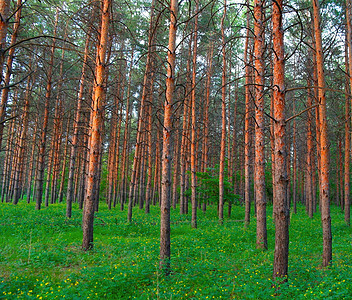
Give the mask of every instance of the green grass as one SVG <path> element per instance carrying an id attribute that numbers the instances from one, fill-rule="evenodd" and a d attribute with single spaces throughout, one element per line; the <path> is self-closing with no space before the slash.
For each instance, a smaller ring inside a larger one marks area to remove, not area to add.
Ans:
<path id="1" fill-rule="evenodd" d="M 159 213 L 157 207 L 153 207 L 149 216 L 138 209 L 134 209 L 133 224 L 126 223 L 126 212 L 122 212 L 117 209 L 108 211 L 103 204 L 95 219 L 94 240 L 94 251 L 86 252 L 81 251 L 81 212 L 75 206 L 71 220 L 65 219 L 65 204 L 53 205 L 36 212 L 33 204 L 28 205 L 22 202 L 15 206 L 11 204 L 0 204 L 0 299 L 195 299 L 352 299 L 352 268 L 351 229 L 344 225 L 343 216 L 338 207 L 332 207 L 333 255 L 333 265 L 328 269 L 321 268 L 322 239 L 321 234 L 320 217 L 317 213 L 311 221 L 306 215 L 303 207 L 299 207 L 298 214 L 291 217 L 290 238 L 289 281 L 281 286 L 279 290 L 274 289 L 272 279 L 272 266 L 274 250 L 274 227 L 271 217 L 271 208 L 268 209 L 268 238 L 269 250 L 263 252 L 255 248 L 255 217 L 246 230 L 242 221 L 244 213 L 242 207 L 234 207 L 231 219 L 226 219 L 223 227 L 217 223 L 216 207 L 210 207 L 205 215 L 199 211 L 198 229 L 190 229 L 190 216 L 180 216 L 177 210 L 172 212 L 172 257 L 171 261 L 172 273 L 169 277 L 163 276 L 158 268 L 159 240 Z"/>

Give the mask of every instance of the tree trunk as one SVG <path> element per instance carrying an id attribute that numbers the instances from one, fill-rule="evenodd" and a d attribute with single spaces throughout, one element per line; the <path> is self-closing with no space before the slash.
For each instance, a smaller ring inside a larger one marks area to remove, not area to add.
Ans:
<path id="1" fill-rule="evenodd" d="M 264 4 L 262 0 L 254 0 L 254 31 L 255 71 L 255 118 L 255 174 L 254 178 L 255 182 L 256 207 L 257 217 L 257 241 L 256 239 L 257 248 L 263 249 L 267 249 L 266 209 L 265 182 L 264 132 L 264 53 L 264 19 L 263 6 Z"/>
<path id="2" fill-rule="evenodd" d="M 314 18 L 314 27 L 316 50 L 317 76 L 318 82 L 319 113 L 320 145 L 320 190 L 321 212 L 321 216 L 323 232 L 323 267 L 330 265 L 332 258 L 332 240 L 331 227 L 330 206 L 329 183 L 329 147 L 327 127 L 326 105 L 325 88 L 325 82 L 323 64 L 324 64 L 321 34 L 319 4 L 318 0 L 312 0 L 313 4 Z"/>
<path id="3" fill-rule="evenodd" d="M 345 176 L 344 190 L 345 194 L 344 198 L 345 216 L 345 221 L 348 227 L 350 224 L 350 187 L 349 189 L 350 181 L 350 159 L 351 151 L 350 147 L 352 136 L 347 136 L 350 130 L 350 126 L 352 109 L 352 104 L 349 111 L 349 104 L 352 99 L 351 95 L 352 93 L 352 31 L 351 17 L 352 13 L 352 0 L 346 0 L 346 9 L 347 31 L 347 41 L 348 55 L 347 52 L 348 60 L 346 60 L 346 70 L 348 70 L 349 78 L 349 90 L 348 87 L 348 80 L 346 83 L 347 91 L 349 91 L 349 97 L 346 97 L 345 119 L 346 117 L 345 126 L 345 171 L 344 178 Z"/>
<path id="4" fill-rule="evenodd" d="M 274 53 L 273 72 L 273 81 L 274 119 L 276 120 L 274 124 L 275 152 L 275 166 L 276 170 L 274 178 L 276 191 L 274 200 L 275 234 L 275 246 L 273 270 L 273 278 L 281 277 L 285 282 L 288 272 L 289 235 L 289 210 L 287 196 L 287 184 L 288 180 L 287 175 L 285 145 L 285 96 L 284 73 L 284 40 L 283 42 L 284 33 L 282 24 L 283 10 L 282 0 L 278 0 L 273 3 L 272 21 L 273 25 L 273 49 Z"/>
<path id="5" fill-rule="evenodd" d="M 227 3 L 226 0 L 224 2 L 224 9 L 223 16 L 221 20 L 221 25 L 222 47 L 222 87 L 221 91 L 222 95 L 222 111 L 221 118 L 222 122 L 221 129 L 221 141 L 220 150 L 219 173 L 219 209 L 218 213 L 219 221 L 222 225 L 223 221 L 224 197 L 224 180 L 225 162 L 226 140 L 226 79 L 227 81 L 226 74 L 226 51 L 225 32 L 224 23 L 226 16 Z"/>
<path id="6" fill-rule="evenodd" d="M 176 38 L 177 22 L 178 4 L 178 0 L 171 0 L 170 5 L 170 21 L 169 34 L 167 78 L 166 81 L 166 98 L 164 108 L 163 144 L 162 161 L 162 178 L 161 199 L 160 234 L 160 268 L 164 270 L 165 274 L 169 276 L 170 270 L 170 198 L 171 176 L 171 145 L 172 115 L 172 108 L 175 85 L 175 70 L 176 48 Z"/>
<path id="7" fill-rule="evenodd" d="M 82 250 L 88 250 L 93 248 L 93 227 L 95 203 L 99 199 L 95 199 L 97 186 L 96 185 L 99 175 L 99 168 L 101 145 L 102 124 L 104 120 L 103 112 L 105 96 L 106 81 L 107 79 L 105 75 L 106 63 L 106 53 L 108 42 L 108 31 L 110 15 L 110 0 L 103 0 L 102 5 L 101 26 L 99 43 L 97 49 L 97 54 L 95 74 L 94 89 L 92 103 L 92 112 L 90 130 L 89 156 L 87 182 L 83 216 L 83 222 L 82 226 L 83 230 Z"/>
<path id="8" fill-rule="evenodd" d="M 196 151 L 197 153 L 196 144 L 196 79 L 197 57 L 198 30 L 198 14 L 199 0 L 195 0 L 196 4 L 195 11 L 195 21 L 193 37 L 193 56 L 192 79 L 192 84 L 191 107 L 191 199 L 192 211 L 191 224 L 192 228 L 197 228 L 197 200 L 196 189 L 197 185 L 196 170 Z"/>
<path id="9" fill-rule="evenodd" d="M 244 147 L 244 166 L 245 170 L 244 188 L 245 210 L 245 226 L 248 226 L 250 222 L 250 212 L 251 208 L 250 189 L 250 74 L 249 55 L 250 25 L 250 21 L 249 0 L 247 0 L 247 10 L 246 14 L 247 22 L 246 37 L 244 54 L 245 72 L 245 125 L 244 132 L 245 130 Z"/>

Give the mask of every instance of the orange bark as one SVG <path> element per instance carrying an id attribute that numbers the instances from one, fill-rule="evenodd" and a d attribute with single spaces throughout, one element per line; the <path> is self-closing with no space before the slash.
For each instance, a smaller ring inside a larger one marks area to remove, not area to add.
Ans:
<path id="1" fill-rule="evenodd" d="M 178 0 L 171 0 L 170 5 L 170 17 L 169 38 L 167 68 L 166 91 L 166 97 L 164 107 L 163 145 L 162 156 L 162 175 L 161 200 L 160 207 L 161 211 L 160 220 L 160 267 L 164 270 L 167 275 L 170 273 L 170 200 L 171 174 L 171 145 L 172 115 L 172 108 L 175 86 L 175 76 L 176 44 L 177 17 L 178 9 Z"/>
<path id="2" fill-rule="evenodd" d="M 319 0 L 312 0 L 313 4 L 314 18 L 314 27 L 317 73 L 318 86 L 319 110 L 320 147 L 320 190 L 321 212 L 321 216 L 323 232 L 323 266 L 326 267 L 331 263 L 332 257 L 332 239 L 331 228 L 330 205 L 329 180 L 329 147 L 327 127 L 326 105 L 325 88 L 324 68 L 323 67 L 324 63 L 321 34 L 320 23 Z"/>
<path id="3" fill-rule="evenodd" d="M 88 170 L 86 186 L 86 191 L 83 216 L 83 222 L 82 226 L 83 230 L 82 250 L 88 250 L 93 248 L 93 226 L 95 203 L 99 199 L 95 199 L 96 191 L 97 187 L 96 183 L 98 176 L 100 159 L 102 126 L 103 124 L 103 110 L 105 97 L 106 79 L 105 73 L 106 65 L 106 56 L 108 41 L 108 33 L 110 14 L 110 10 L 111 0 L 103 0 L 102 5 L 102 10 L 100 36 L 99 43 L 97 49 L 97 53 L 95 73 L 94 89 L 92 103 L 92 108 L 90 126 L 90 134 L 89 153 Z"/>
<path id="4" fill-rule="evenodd" d="M 272 19 L 273 29 L 273 49 L 274 53 L 273 72 L 273 85 L 274 117 L 275 121 L 274 125 L 275 151 L 275 167 L 276 169 L 274 177 L 276 189 L 273 208 L 275 220 L 275 246 L 273 270 L 273 278 L 287 276 L 288 268 L 289 229 L 289 211 L 287 195 L 287 185 L 288 179 L 287 177 L 285 137 L 285 105 L 284 64 L 284 33 L 282 24 L 283 10 L 282 0 L 278 0 L 273 3 Z"/>
<path id="5" fill-rule="evenodd" d="M 264 4 L 262 0 L 254 0 L 254 31 L 255 71 L 255 121 L 255 173 L 254 177 L 256 201 L 257 223 L 257 248 L 267 249 L 266 211 L 265 180 L 265 168 L 264 145 L 264 61 L 263 57 L 264 53 L 264 17 L 263 6 Z"/>

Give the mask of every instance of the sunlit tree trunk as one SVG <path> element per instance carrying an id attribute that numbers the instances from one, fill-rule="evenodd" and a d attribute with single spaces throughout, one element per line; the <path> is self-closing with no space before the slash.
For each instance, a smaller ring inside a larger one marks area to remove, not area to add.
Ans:
<path id="1" fill-rule="evenodd" d="M 257 248 L 267 249 L 266 211 L 265 180 L 265 169 L 264 146 L 264 57 L 264 19 L 263 6 L 264 4 L 262 0 L 254 0 L 254 46 L 255 68 L 255 174 L 254 178 L 255 186 L 257 221 Z"/>
<path id="2" fill-rule="evenodd" d="M 87 182 L 83 216 L 83 222 L 82 226 L 83 230 L 82 250 L 88 250 L 93 248 L 93 227 L 95 203 L 99 199 L 95 199 L 96 191 L 97 187 L 96 182 L 98 178 L 99 166 L 100 161 L 102 125 L 103 121 L 103 111 L 105 96 L 106 81 L 107 79 L 105 75 L 106 63 L 106 53 L 108 42 L 108 33 L 110 14 L 110 0 L 103 0 L 102 5 L 101 26 L 99 43 L 97 49 L 97 55 L 95 73 L 94 90 L 93 94 L 90 130 L 89 156 Z"/>
<path id="3" fill-rule="evenodd" d="M 282 0 L 273 2 L 272 20 L 273 28 L 273 49 L 274 53 L 273 72 L 273 85 L 274 117 L 275 121 L 274 125 L 275 151 L 275 165 L 276 171 L 274 176 L 276 192 L 275 191 L 274 208 L 273 206 L 275 221 L 275 246 L 273 270 L 273 278 L 286 277 L 288 273 L 289 234 L 289 211 L 287 195 L 287 182 L 288 182 L 286 165 L 285 128 L 286 124 L 285 117 L 285 99 L 284 70 L 284 34 L 282 22 L 283 10 Z"/>
<path id="4" fill-rule="evenodd" d="M 320 145 L 320 190 L 321 212 L 321 216 L 323 232 L 323 266 L 326 267 L 331 263 L 332 257 L 332 240 L 331 227 L 330 206 L 329 183 L 329 147 L 327 127 L 326 104 L 325 89 L 324 66 L 320 23 L 319 0 L 312 0 L 313 4 L 314 18 L 314 30 L 316 49 L 317 78 L 318 82 L 319 113 Z"/>
<path id="5" fill-rule="evenodd" d="M 160 268 L 162 268 L 167 276 L 170 272 L 170 198 L 171 176 L 171 141 L 172 119 L 172 107 L 174 95 L 175 83 L 175 70 L 176 48 L 176 38 L 177 22 L 178 4 L 178 0 L 171 0 L 170 5 L 170 17 L 169 38 L 168 53 L 167 68 L 166 91 L 166 96 L 164 108 L 163 144 L 162 159 L 162 182 L 161 193 L 160 240 Z"/>

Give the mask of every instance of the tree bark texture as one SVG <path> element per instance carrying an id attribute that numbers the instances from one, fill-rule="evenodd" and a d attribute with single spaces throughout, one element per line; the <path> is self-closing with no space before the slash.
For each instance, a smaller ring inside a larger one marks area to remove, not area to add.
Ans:
<path id="1" fill-rule="evenodd" d="M 97 50 L 94 89 L 92 103 L 92 108 L 90 126 L 90 135 L 89 152 L 88 171 L 86 187 L 82 226 L 83 230 L 82 250 L 88 250 L 93 248 L 93 226 L 95 206 L 95 201 L 99 201 L 95 197 L 96 193 L 98 177 L 101 151 L 101 140 L 103 121 L 103 110 L 105 97 L 106 79 L 105 73 L 106 65 L 106 55 L 108 43 L 108 33 L 110 14 L 110 10 L 111 0 L 102 0 L 102 8 L 100 38 Z"/>
<path id="2" fill-rule="evenodd" d="M 160 268 L 168 275 L 170 271 L 170 210 L 171 182 L 171 162 L 172 158 L 171 145 L 172 115 L 172 108 L 175 86 L 175 75 L 176 43 L 177 18 L 178 8 L 178 0 L 171 0 L 170 5 L 170 18 L 169 37 L 167 66 L 166 93 L 166 97 L 164 107 L 163 145 L 162 156 L 162 174 L 161 201 L 160 210 L 161 208 L 160 223 Z"/>
<path id="3" fill-rule="evenodd" d="M 273 271 L 273 277 L 285 278 L 288 273 L 289 237 L 289 211 L 287 195 L 287 185 L 288 181 L 286 164 L 285 129 L 286 124 L 285 119 L 285 99 L 284 70 L 284 34 L 282 22 L 283 12 L 282 0 L 273 2 L 272 20 L 273 28 L 273 49 L 274 53 L 273 72 L 273 85 L 274 117 L 275 121 L 274 125 L 275 151 L 275 185 L 276 189 L 273 209 L 275 220 L 275 245 Z"/>

